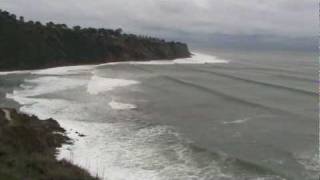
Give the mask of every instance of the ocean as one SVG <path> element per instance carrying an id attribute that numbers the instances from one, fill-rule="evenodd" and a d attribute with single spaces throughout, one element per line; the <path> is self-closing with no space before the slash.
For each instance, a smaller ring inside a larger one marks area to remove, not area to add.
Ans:
<path id="1" fill-rule="evenodd" d="M 319 178 L 320 165 L 319 161 L 318 68 L 316 60 L 306 56 L 285 57 L 271 54 L 260 57 L 248 58 L 247 53 L 242 55 L 222 53 L 218 57 L 202 53 L 194 53 L 192 58 L 169 61 L 129 62 L 63 67 L 29 71 L 0 72 L 0 106 L 18 108 L 23 112 L 35 115 L 42 119 L 54 118 L 64 127 L 74 143 L 60 148 L 57 158 L 64 158 L 89 170 L 93 175 L 110 180 L 274 180 L 315 180 Z"/>

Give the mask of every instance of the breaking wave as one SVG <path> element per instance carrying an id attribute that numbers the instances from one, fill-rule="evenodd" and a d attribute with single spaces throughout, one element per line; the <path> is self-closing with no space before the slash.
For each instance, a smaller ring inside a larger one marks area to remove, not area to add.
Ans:
<path id="1" fill-rule="evenodd" d="M 45 70 L 36 72 L 39 77 L 25 80 L 22 85 L 6 96 L 21 104 L 21 112 L 37 115 L 40 119 L 54 118 L 66 129 L 68 134 L 73 140 L 73 144 L 65 145 L 59 149 L 58 159 L 64 158 L 88 170 L 93 174 L 105 179 L 114 180 L 138 180 L 142 179 L 155 180 L 180 179 L 186 180 L 190 179 L 215 180 L 256 180 L 260 179 L 271 180 L 284 179 L 275 175 L 269 170 L 254 164 L 230 157 L 222 153 L 214 153 L 197 146 L 184 137 L 174 128 L 170 126 L 147 123 L 138 119 L 145 115 L 134 112 L 140 116 L 130 113 L 127 109 L 137 109 L 136 105 L 116 100 L 111 92 L 117 88 L 139 85 L 139 81 L 124 79 L 115 79 L 97 76 L 91 66 L 82 66 Z M 111 113 L 116 113 L 116 120 L 112 120 Z M 71 74 L 80 76 L 56 76 Z M 242 172 L 251 172 L 246 174 Z"/>

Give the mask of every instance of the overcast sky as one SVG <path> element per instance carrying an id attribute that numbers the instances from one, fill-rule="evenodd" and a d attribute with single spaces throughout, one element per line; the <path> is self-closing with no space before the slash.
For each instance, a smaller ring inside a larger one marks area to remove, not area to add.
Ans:
<path id="1" fill-rule="evenodd" d="M 237 42 L 244 40 L 249 42 L 255 40 L 269 43 L 272 42 L 291 40 L 303 43 L 307 43 L 318 35 L 318 1 L 314 0 L 50 0 L 0 0 L 0 7 L 18 15 L 23 15 L 29 20 L 38 20 L 43 22 L 52 21 L 61 23 L 65 23 L 71 26 L 75 25 L 99 27 L 112 28 L 122 27 L 125 32 L 144 34 L 177 40 L 183 40 L 190 43 L 196 43 L 205 45 L 222 43 L 233 39 Z M 287 44 L 293 43 L 288 41 Z"/>

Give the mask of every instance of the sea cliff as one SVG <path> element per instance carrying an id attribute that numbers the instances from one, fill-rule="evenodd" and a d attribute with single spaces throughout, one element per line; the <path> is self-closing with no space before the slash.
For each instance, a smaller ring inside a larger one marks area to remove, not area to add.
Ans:
<path id="1" fill-rule="evenodd" d="M 30 116 L 19 112 L 13 109 L 4 108 L 0 108 L 0 180 L 19 180 L 23 179 L 28 180 L 40 179 L 47 180 L 51 179 L 58 180 L 98 180 L 98 178 L 93 177 L 87 172 L 81 168 L 65 160 L 56 160 L 55 155 L 58 147 L 59 147 L 64 143 L 70 143 L 70 139 L 64 134 L 65 130 L 53 119 L 41 120 L 34 116 Z"/>
<path id="2" fill-rule="evenodd" d="M 151 60 L 171 59 L 189 57 L 190 53 L 187 45 L 179 42 L 168 42 L 162 39 L 123 33 L 121 28 L 115 30 L 100 28 L 82 28 L 79 26 L 69 27 L 64 24 L 57 24 L 50 22 L 43 24 L 39 22 L 29 21 L 25 21 L 23 17 L 19 17 L 6 11 L 0 10 L 0 71 L 28 69 L 35 69 L 69 65 L 104 63 L 108 62 L 136 60 L 142 61 Z"/>

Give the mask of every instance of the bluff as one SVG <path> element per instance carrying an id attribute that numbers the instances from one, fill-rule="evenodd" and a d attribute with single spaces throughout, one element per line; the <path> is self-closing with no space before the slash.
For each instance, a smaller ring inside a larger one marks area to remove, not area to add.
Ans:
<path id="1" fill-rule="evenodd" d="M 78 25 L 71 28 L 64 24 L 57 24 L 50 22 L 43 24 L 39 22 L 29 21 L 26 22 L 23 17 L 19 17 L 6 11 L 0 10 L 0 70 L 33 69 L 69 65 L 103 63 L 107 62 L 137 60 L 141 61 L 152 60 L 171 59 L 189 57 L 190 53 L 186 44 L 178 42 L 168 42 L 162 39 L 123 33 L 121 28 L 116 30 L 100 28 L 82 28 Z"/>
<path id="2" fill-rule="evenodd" d="M 65 160 L 57 160 L 56 157 L 58 147 L 65 143 L 72 143 L 70 139 L 65 135 L 65 131 L 54 119 L 41 120 L 36 117 L 21 113 L 13 109 L 4 108 L 0 108 L 0 180 L 22 180 L 20 179 L 29 180 L 100 180 L 97 178 L 92 176 L 85 170 Z"/>

